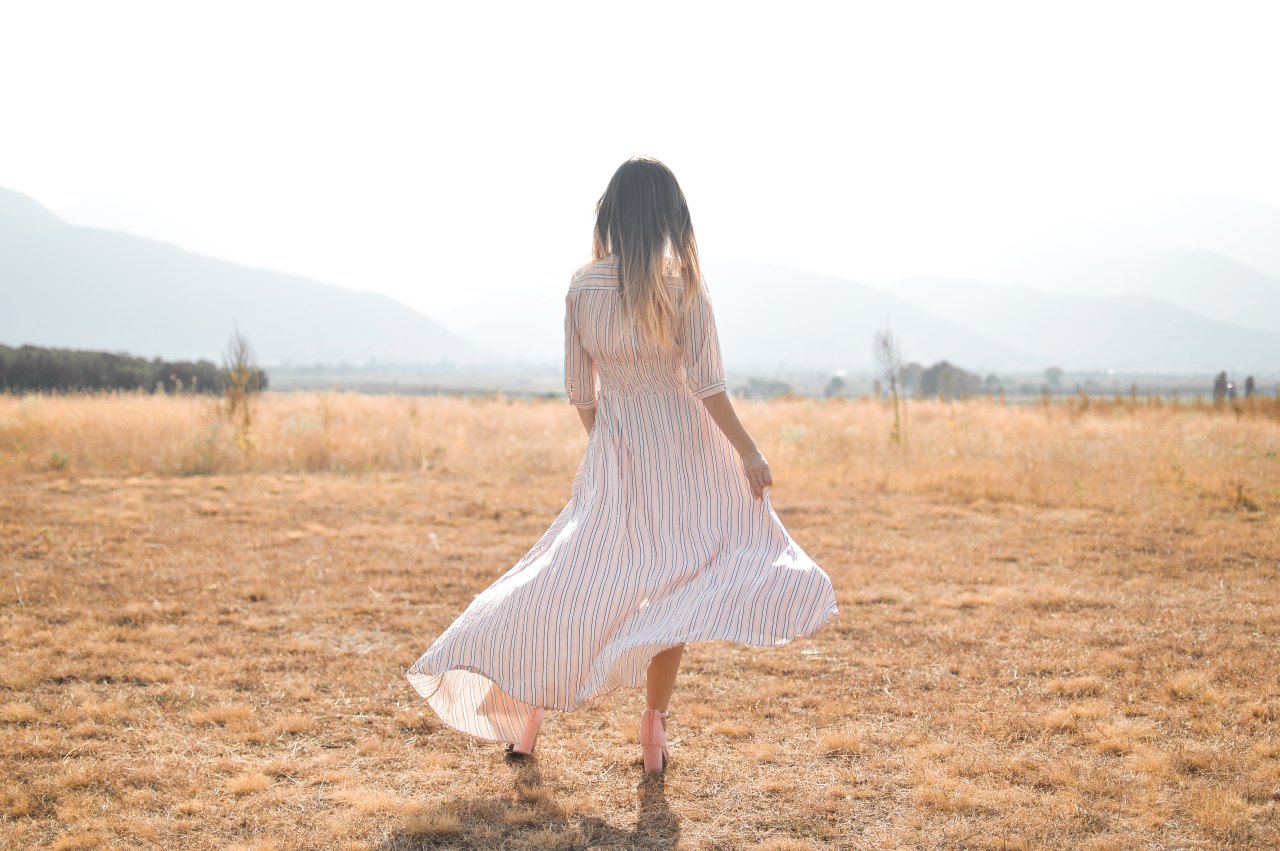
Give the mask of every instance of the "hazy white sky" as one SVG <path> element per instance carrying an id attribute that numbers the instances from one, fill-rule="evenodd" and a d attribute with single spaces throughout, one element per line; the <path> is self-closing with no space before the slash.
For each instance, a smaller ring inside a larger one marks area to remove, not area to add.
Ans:
<path id="1" fill-rule="evenodd" d="M 588 258 L 593 207 L 616 166 L 634 153 L 655 155 L 672 167 L 686 190 L 703 253 L 786 263 L 875 282 L 910 273 L 962 271 L 1119 204 L 1167 193 L 1221 193 L 1280 205 L 1280 123 L 1276 119 L 1280 4 L 1220 2 L 918 3 L 321 3 L 41 2 L 0 4 L 0 186 L 23 191 L 57 211 L 91 211 L 206 254 L 392 295 L 449 324 L 476 320 L 497 300 L 561 293 L 573 268 Z"/>

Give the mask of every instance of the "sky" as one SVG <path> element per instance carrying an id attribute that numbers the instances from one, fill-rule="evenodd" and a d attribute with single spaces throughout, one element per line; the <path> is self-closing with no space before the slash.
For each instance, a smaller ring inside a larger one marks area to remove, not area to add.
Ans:
<path id="1" fill-rule="evenodd" d="M 1226 195 L 1280 205 L 1280 126 L 1273 101 L 1280 76 L 1280 5 L 1266 2 L 860 3 L 368 3 L 0 2 L 0 182 L 69 217 L 109 223 L 216 257 L 390 295 L 456 328 L 480 320 L 495 302 L 563 292 L 574 269 L 588 260 L 595 204 L 616 167 L 635 154 L 659 157 L 681 180 L 703 254 L 780 263 L 881 284 L 909 274 L 979 273 L 1004 256 L 1123 207 L 1182 194 Z"/>

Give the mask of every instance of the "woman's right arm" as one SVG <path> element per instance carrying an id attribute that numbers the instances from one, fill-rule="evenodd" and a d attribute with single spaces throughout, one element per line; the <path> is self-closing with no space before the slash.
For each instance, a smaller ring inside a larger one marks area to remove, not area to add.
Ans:
<path id="1" fill-rule="evenodd" d="M 771 472 L 767 461 L 748 432 L 739 420 L 728 393 L 723 391 L 702 398 L 702 402 L 714 420 L 740 455 L 755 498 L 759 499 L 763 497 L 765 487 L 773 485 Z"/>
<path id="2" fill-rule="evenodd" d="M 688 384 L 696 397 L 702 401 L 709 413 L 740 455 L 754 498 L 763 499 L 764 489 L 773 483 L 768 463 L 738 418 L 728 394 L 714 310 L 707 293 L 700 290 L 697 300 L 687 315 L 683 331 L 687 343 L 686 366 Z"/>

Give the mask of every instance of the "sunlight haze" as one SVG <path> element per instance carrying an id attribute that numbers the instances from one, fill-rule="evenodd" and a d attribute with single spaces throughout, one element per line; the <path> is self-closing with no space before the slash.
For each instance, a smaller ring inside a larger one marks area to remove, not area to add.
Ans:
<path id="1" fill-rule="evenodd" d="M 687 194 L 702 249 L 709 256 L 780 263 L 881 285 L 916 274 L 980 275 L 1168 195 L 1228 196 L 1280 205 L 1280 129 L 1272 102 L 1280 68 L 1273 5 L 1260 3 L 888 4 L 662 4 L 381 4 L 221 3 L 7 4 L 0 13 L 0 185 L 31 196 L 68 220 L 170 241 L 199 253 L 393 296 L 452 328 L 481 323 L 494 302 L 560 296 L 573 269 L 587 259 L 594 204 L 617 165 L 635 153 L 656 156 L 673 168 Z"/>

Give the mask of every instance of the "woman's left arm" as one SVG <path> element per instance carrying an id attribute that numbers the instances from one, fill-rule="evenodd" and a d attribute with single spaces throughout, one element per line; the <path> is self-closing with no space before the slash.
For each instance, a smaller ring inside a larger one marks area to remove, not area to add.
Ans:
<path id="1" fill-rule="evenodd" d="M 593 358 L 584 346 L 578 332 L 576 317 L 575 291 L 571 286 L 566 295 L 564 327 L 565 341 L 564 372 L 564 384 L 568 403 L 578 409 L 584 427 L 589 435 L 595 416 L 597 403 L 596 384 L 597 375 Z"/>

